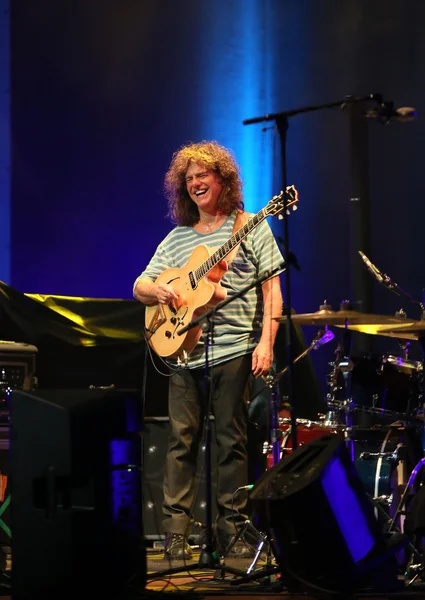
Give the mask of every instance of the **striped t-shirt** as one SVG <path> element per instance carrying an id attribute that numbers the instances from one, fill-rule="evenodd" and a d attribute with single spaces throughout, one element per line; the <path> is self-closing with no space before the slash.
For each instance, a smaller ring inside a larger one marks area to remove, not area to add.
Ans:
<path id="1" fill-rule="evenodd" d="M 244 295 L 232 302 L 216 313 L 213 330 L 213 346 L 208 348 L 208 358 L 216 364 L 252 352 L 260 339 L 262 323 L 262 294 L 261 287 L 255 286 Z M 273 270 L 283 263 L 283 258 L 268 223 L 264 220 L 251 231 L 240 244 L 238 251 L 221 281 L 222 285 L 227 291 L 227 296 L 231 296 L 269 271 Z M 136 280 L 134 287 L 141 278 L 148 278 L 154 281 L 167 268 L 183 268 L 195 247 L 204 244 L 216 250 L 231 238 L 237 212 L 235 210 L 226 220 L 219 229 L 209 234 L 200 234 L 193 227 L 177 226 L 167 235 L 157 248 L 154 255 L 144 271 Z M 203 366 L 205 362 L 205 342 L 203 334 L 195 349 L 190 353 L 188 367 L 196 368 Z M 169 363 L 174 366 L 175 362 L 169 359 Z"/>

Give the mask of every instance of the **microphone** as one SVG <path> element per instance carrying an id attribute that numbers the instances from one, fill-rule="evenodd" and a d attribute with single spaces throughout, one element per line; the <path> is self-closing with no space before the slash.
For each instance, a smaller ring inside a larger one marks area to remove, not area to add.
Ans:
<path id="1" fill-rule="evenodd" d="M 381 273 L 377 268 L 368 258 L 362 251 L 358 251 L 363 261 L 368 269 L 377 280 L 380 283 L 384 283 L 385 279 Z"/>
<path id="2" fill-rule="evenodd" d="M 368 258 L 362 251 L 358 251 L 363 261 L 368 269 L 377 280 L 377 281 L 385 286 L 385 287 L 399 296 L 402 294 L 399 287 L 396 283 L 392 281 L 390 277 L 384 273 L 380 272 L 377 268 Z"/>
<path id="3" fill-rule="evenodd" d="M 385 124 L 394 119 L 401 122 L 409 122 L 415 120 L 417 116 L 417 110 L 413 107 L 406 107 L 394 108 L 393 102 L 384 102 L 377 108 L 371 108 L 365 111 L 364 116 L 367 118 L 380 120 Z"/>

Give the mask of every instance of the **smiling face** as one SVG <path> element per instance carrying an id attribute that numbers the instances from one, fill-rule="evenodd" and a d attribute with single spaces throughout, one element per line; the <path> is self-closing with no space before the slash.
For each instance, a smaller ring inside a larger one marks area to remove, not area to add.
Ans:
<path id="1" fill-rule="evenodd" d="M 216 212 L 218 199 L 221 193 L 223 187 L 219 177 L 215 174 L 213 170 L 202 165 L 191 162 L 187 169 L 185 178 L 187 191 L 192 201 L 197 205 L 200 212 L 205 212 L 210 214 Z"/>

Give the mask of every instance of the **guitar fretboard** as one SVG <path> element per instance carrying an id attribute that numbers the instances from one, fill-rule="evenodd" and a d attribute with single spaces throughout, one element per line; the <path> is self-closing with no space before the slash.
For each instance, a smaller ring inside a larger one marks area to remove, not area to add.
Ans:
<path id="1" fill-rule="evenodd" d="M 238 244 L 269 215 L 264 207 L 255 215 L 248 220 L 243 227 L 242 227 L 224 244 L 218 249 L 205 261 L 196 269 L 193 272 L 195 281 L 195 285 L 201 279 L 215 266 L 229 254 L 237 244 Z"/>

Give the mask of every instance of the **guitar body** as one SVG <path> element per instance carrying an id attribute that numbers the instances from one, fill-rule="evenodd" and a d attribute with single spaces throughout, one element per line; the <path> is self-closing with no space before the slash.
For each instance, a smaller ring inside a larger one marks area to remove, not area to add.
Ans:
<path id="1" fill-rule="evenodd" d="M 209 271 L 208 275 L 199 280 L 193 290 L 189 274 L 196 269 L 211 256 L 212 250 L 203 244 L 194 249 L 185 266 L 181 269 L 173 268 L 165 270 L 157 279 L 155 283 L 165 283 L 171 285 L 180 295 L 179 300 L 166 305 L 157 304 L 153 306 L 147 306 L 145 313 L 145 324 L 150 345 L 159 356 L 171 358 L 176 358 L 183 354 L 183 350 L 189 354 L 195 347 L 201 337 L 202 331 L 198 325 L 180 336 L 178 332 L 195 318 L 222 300 L 226 297 L 226 291 L 221 285 L 220 281 L 227 269 L 227 263 L 223 260 Z"/>

